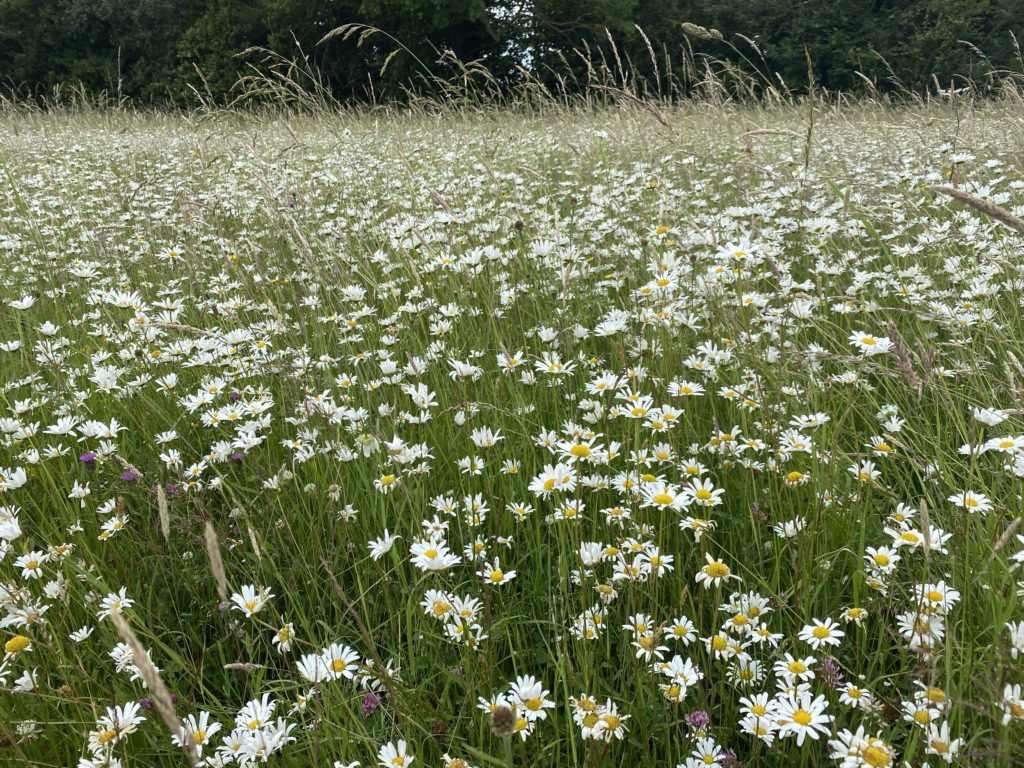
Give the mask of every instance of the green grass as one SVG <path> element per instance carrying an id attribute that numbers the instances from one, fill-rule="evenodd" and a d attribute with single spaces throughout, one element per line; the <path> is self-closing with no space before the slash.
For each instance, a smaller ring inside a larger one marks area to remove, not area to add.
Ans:
<path id="1" fill-rule="evenodd" d="M 764 108 L 697 104 L 653 114 L 643 109 L 324 116 L 222 113 L 205 119 L 105 112 L 0 115 L 0 342 L 21 342 L 0 353 L 0 473 L 9 487 L 22 467 L 28 481 L 0 493 L 0 522 L 20 524 L 0 561 L 1 614 L 46 606 L 42 621 L 2 630 L 32 643 L 4 660 L 0 698 L 0 765 L 66 766 L 86 758 L 107 708 L 154 696 L 109 656 L 120 638 L 111 620 L 96 620 L 101 598 L 123 587 L 134 604 L 123 612 L 175 699 L 177 718 L 205 711 L 224 726 L 203 748 L 212 757 L 244 704 L 268 693 L 295 739 L 268 759 L 279 766 L 375 765 L 380 747 L 403 738 L 419 766 L 444 765 L 444 753 L 477 766 L 686 765 L 704 735 L 748 766 L 826 765 L 829 739 L 859 726 L 885 743 L 860 742 L 860 764 L 937 765 L 927 730 L 903 718 L 923 686 L 944 692 L 938 719 L 960 743 L 953 764 L 1011 766 L 1024 759 L 1021 716 L 1004 725 L 1004 686 L 1024 682 L 1007 623 L 1024 620 L 1016 564 L 1024 450 L 960 452 L 1021 431 L 1024 340 L 1020 235 L 926 189 L 949 181 L 1021 214 L 1024 123 L 1014 102 L 902 108 L 797 104 Z M 741 697 L 778 691 L 773 666 L 786 655 L 815 658 L 810 688 L 834 719 L 818 740 L 761 742 L 741 728 Z M 517 676 L 535 676 L 553 705 L 526 740 L 496 737 L 477 701 L 507 692 Z M 155 707 L 137 729 L 95 752 L 129 766 L 188 764 Z M 736 593 L 767 609 L 743 615 L 779 638 L 745 649 L 762 673 L 752 685 L 735 682 L 736 660 L 712 656 L 705 638 L 746 639 L 723 606 Z M 640 658 L 625 624 L 649 614 L 656 639 L 704 675 L 675 703 L 658 686 L 671 681 Z M 722 494 L 720 506 L 660 509 L 615 480 L 651 474 L 681 492 L 692 461 Z M 914 586 L 942 581 L 960 594 L 923 650 L 899 630 L 900 615 L 920 613 Z M 565 455 L 537 444 L 549 432 L 569 446 L 597 434 L 591 459 L 574 463 L 575 490 L 539 497 L 529 483 Z M 931 525 L 951 535 L 944 547 L 899 548 L 901 559 L 884 579 L 865 564 L 866 549 L 892 545 L 898 507 L 912 531 Z M 470 644 L 452 641 L 420 604 L 429 589 L 478 600 Z M 585 739 L 572 709 L 581 693 L 616 704 L 628 730 L 622 740 Z M 309 685 L 296 664 L 338 642 L 358 652 L 360 677 Z M 212 522 L 230 596 L 250 584 L 274 594 L 252 618 L 224 605 L 203 535 Z M 435 573 L 414 567 L 409 549 L 436 514 L 459 564 Z M 678 411 L 670 429 L 617 413 L 616 387 Z M 630 549 L 673 557 L 671 572 L 613 581 L 617 562 L 634 563 Z M 838 645 L 815 650 L 797 636 L 807 624 L 828 618 L 845 633 Z M 465 549 L 479 540 L 485 560 L 517 573 L 507 584 L 486 585 Z M 705 589 L 695 578 L 712 555 L 738 577 Z M 865 357 L 847 338 L 854 332 L 889 338 L 890 351 Z M 36 578 L 25 578 L 14 560 L 34 551 L 51 552 Z M 622 553 L 583 569 L 580 548 L 588 541 Z M 685 615 L 700 638 L 688 646 L 668 637 L 667 626 Z M 874 704 L 855 709 L 839 699 L 846 682 L 872 692 Z M 991 510 L 970 512 L 947 500 L 968 490 L 988 497 Z M 597 605 L 603 612 L 593 640 L 571 631 Z M 83 424 L 116 420 L 125 429 L 110 438 L 88 434 Z M 402 537 L 377 561 L 368 545 L 387 530 Z M 546 352 L 573 366 L 567 374 L 535 370 Z M 691 515 L 714 523 L 700 539 L 676 523 Z M 971 408 L 1007 409 L 1004 423 L 986 427 Z M 409 391 L 420 384 L 435 395 L 426 419 Z M 470 434 L 486 426 L 503 437 L 491 447 L 475 447 Z M 162 534 L 157 487 L 168 491 L 169 537 Z M 295 640 L 284 654 L 271 641 L 290 622 Z M 868 460 L 881 474 L 863 483 L 849 469 Z M 452 376 L 451 360 L 480 367 L 477 378 Z M 702 397 L 671 394 L 683 380 L 704 385 Z M 465 498 L 487 505 L 483 520 L 468 520 Z M 364 714 L 369 679 L 380 694 L 380 708 Z M 101 526 L 121 512 L 126 522 L 104 541 Z M 711 719 L 703 734 L 685 718 L 702 709 Z M 773 528 L 799 518 L 804 526 L 791 538 Z M 520 354 L 521 366 L 503 372 L 497 356 Z M 64 416 L 75 420 L 70 434 L 47 433 Z M 467 457 L 485 462 L 478 475 L 459 469 Z M 592 460 L 613 442 L 619 451 L 607 464 Z M 829 417 L 817 426 L 792 426 L 812 413 Z M 596 586 L 614 585 L 615 598 L 602 605 Z M 456 501 L 452 515 L 431 505 L 440 496 Z M 613 506 L 629 512 L 621 525 L 605 519 Z M 843 620 L 851 606 L 867 611 L 862 623 Z M 566 505 L 583 511 L 567 520 L 551 516 Z M 587 391 L 604 374 L 612 387 Z"/>

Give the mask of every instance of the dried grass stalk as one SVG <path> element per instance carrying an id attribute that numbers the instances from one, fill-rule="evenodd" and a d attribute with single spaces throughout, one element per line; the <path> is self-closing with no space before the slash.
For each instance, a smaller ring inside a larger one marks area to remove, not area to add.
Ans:
<path id="1" fill-rule="evenodd" d="M 993 547 L 992 555 L 990 559 L 995 560 L 999 553 L 1020 526 L 1022 522 L 1022 518 L 1016 517 L 999 538 Z"/>
<path id="2" fill-rule="evenodd" d="M 119 635 L 132 651 L 134 664 L 148 687 L 155 707 L 173 736 L 183 736 L 183 748 L 194 764 L 198 762 L 199 757 L 195 742 L 191 733 L 185 731 L 175 711 L 170 694 L 157 670 L 152 663 L 145 649 L 122 615 L 116 611 L 109 614 L 110 619 Z"/>
<path id="3" fill-rule="evenodd" d="M 168 504 L 165 492 L 162 485 L 156 485 L 158 512 L 161 532 L 166 542 L 170 540 L 170 525 Z"/>
<path id="4" fill-rule="evenodd" d="M 207 519 L 204 528 L 205 544 L 210 563 L 212 573 L 216 583 L 218 595 L 221 601 L 227 603 L 228 597 L 226 575 L 220 551 L 218 538 L 212 523 Z"/>
<path id="5" fill-rule="evenodd" d="M 937 193 L 945 195 L 960 201 L 980 212 L 1002 223 L 1020 233 L 1024 233 L 1024 221 L 1014 215 L 1008 211 L 990 201 L 975 196 L 953 187 L 942 185 L 933 185 L 928 188 Z"/>

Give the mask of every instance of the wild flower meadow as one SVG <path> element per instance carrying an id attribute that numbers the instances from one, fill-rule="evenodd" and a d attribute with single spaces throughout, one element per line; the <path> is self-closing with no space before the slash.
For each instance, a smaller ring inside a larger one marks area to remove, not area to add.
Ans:
<path id="1" fill-rule="evenodd" d="M 928 188 L 945 183 L 1019 215 L 1024 204 L 1019 107 L 936 103 L 898 110 L 875 106 L 691 107 L 503 114 L 213 115 L 208 119 L 136 114 L 9 114 L 2 117 L 0 199 L 0 764 L 48 766 L 571 766 L 1013 766 L 1024 760 L 1024 532 L 1019 529 L 1024 468 L 1024 235 Z"/>

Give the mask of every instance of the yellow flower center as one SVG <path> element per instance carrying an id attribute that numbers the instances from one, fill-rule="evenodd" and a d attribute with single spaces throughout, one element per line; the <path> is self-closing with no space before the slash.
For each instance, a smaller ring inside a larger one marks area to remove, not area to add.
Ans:
<path id="1" fill-rule="evenodd" d="M 423 553 L 425 557 L 429 559 L 435 559 L 438 555 L 438 551 L 432 548 L 427 550 Z"/>
<path id="2" fill-rule="evenodd" d="M 652 498 L 653 502 L 658 505 L 670 505 L 674 501 L 674 497 L 672 495 L 665 493 L 659 493 Z"/>
<path id="3" fill-rule="evenodd" d="M 788 669 L 790 673 L 797 675 L 801 674 L 807 671 L 807 667 L 803 662 L 799 661 L 793 661 L 788 664 Z"/>
<path id="4" fill-rule="evenodd" d="M 380 485 L 386 487 L 392 485 L 396 479 L 394 475 L 384 475 L 380 480 Z"/>
<path id="5" fill-rule="evenodd" d="M 573 456 L 579 458 L 588 458 L 591 454 L 591 450 L 587 445 L 581 444 L 575 444 L 570 448 L 569 453 Z"/>
<path id="6" fill-rule="evenodd" d="M 721 579 L 727 577 L 730 573 L 729 568 L 724 564 L 720 562 L 712 562 L 705 566 L 704 571 L 707 576 L 713 579 Z"/>
<path id="7" fill-rule="evenodd" d="M 812 632 L 813 636 L 819 639 L 825 639 L 831 636 L 830 631 L 826 627 L 822 626 L 816 626 Z"/>
<path id="8" fill-rule="evenodd" d="M 696 492 L 695 497 L 700 500 L 704 501 L 708 500 L 712 498 L 712 494 L 708 489 L 702 488 Z"/>
<path id="9" fill-rule="evenodd" d="M 6 642 L 4 648 L 5 652 L 9 654 L 14 654 L 22 651 L 29 647 L 30 643 L 29 638 L 23 635 L 15 635 Z"/>
<path id="10" fill-rule="evenodd" d="M 551 491 L 554 487 L 556 482 L 554 478 L 549 478 L 544 482 L 543 486 L 543 490 L 547 491 Z"/>
<path id="11" fill-rule="evenodd" d="M 810 713 L 803 709 L 797 709 L 793 715 L 793 721 L 803 726 L 809 725 L 812 721 L 812 717 Z"/>
<path id="12" fill-rule="evenodd" d="M 891 762 L 889 752 L 885 749 L 876 745 L 870 745 L 863 751 L 862 756 L 865 762 L 869 765 L 875 768 L 879 768 L 890 765 Z"/>
<path id="13" fill-rule="evenodd" d="M 926 696 L 929 701 L 935 703 L 945 703 L 947 697 L 943 690 L 934 687 L 929 687 L 926 692 Z"/>
<path id="14" fill-rule="evenodd" d="M 498 582 L 502 581 L 504 577 L 504 573 L 499 569 L 493 569 L 489 575 L 489 579 L 493 582 Z"/>

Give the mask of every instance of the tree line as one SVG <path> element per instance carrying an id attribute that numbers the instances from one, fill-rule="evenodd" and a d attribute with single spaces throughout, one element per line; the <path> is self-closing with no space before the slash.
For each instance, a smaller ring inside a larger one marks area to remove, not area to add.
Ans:
<path id="1" fill-rule="evenodd" d="M 797 90 L 807 86 L 810 72 L 817 87 L 834 90 L 954 87 L 965 78 L 979 83 L 995 76 L 1024 77 L 1018 41 L 1024 34 L 1024 0 L 593 0 L 0 0 L 0 86 L 26 97 L 45 97 L 57 84 L 122 96 L 142 104 L 190 105 L 201 95 L 223 103 L 231 98 L 239 77 L 254 71 L 268 50 L 303 61 L 339 99 L 398 98 L 410 91 L 432 88 L 427 72 L 454 73 L 452 61 L 476 62 L 493 76 L 495 87 L 506 88 L 525 78 L 570 91 L 583 88 L 598 68 L 618 82 L 641 83 L 649 91 L 685 91 L 698 85 L 701 61 L 736 66 L 773 84 Z M 322 39 L 331 31 L 353 23 L 381 30 L 373 35 Z"/>

